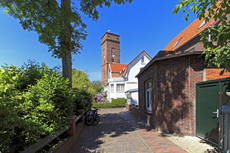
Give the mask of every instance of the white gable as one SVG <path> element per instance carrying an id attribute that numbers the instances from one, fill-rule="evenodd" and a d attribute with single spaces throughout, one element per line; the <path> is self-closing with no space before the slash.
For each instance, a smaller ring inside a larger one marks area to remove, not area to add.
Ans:
<path id="1" fill-rule="evenodd" d="M 127 72 L 125 78 L 126 76 L 126 81 L 129 82 L 137 82 L 137 78 L 134 77 L 140 72 L 141 68 L 145 67 L 145 66 L 151 59 L 145 52 L 141 52 L 134 60 L 129 63 Z"/>

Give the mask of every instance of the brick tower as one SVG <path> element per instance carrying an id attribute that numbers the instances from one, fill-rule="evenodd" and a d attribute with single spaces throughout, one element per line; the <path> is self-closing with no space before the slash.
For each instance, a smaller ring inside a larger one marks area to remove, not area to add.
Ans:
<path id="1" fill-rule="evenodd" d="M 108 81 L 108 67 L 110 63 L 116 64 L 120 64 L 120 46 L 119 35 L 108 32 L 107 32 L 102 36 L 101 41 L 101 63 L 102 61 L 101 68 L 101 73 L 102 83 L 106 85 Z"/>

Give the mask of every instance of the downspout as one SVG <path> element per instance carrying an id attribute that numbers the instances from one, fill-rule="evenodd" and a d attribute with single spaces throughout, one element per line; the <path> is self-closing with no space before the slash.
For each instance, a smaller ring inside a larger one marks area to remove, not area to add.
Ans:
<path id="1" fill-rule="evenodd" d="M 190 56 L 189 58 L 189 118 L 190 124 L 189 122 L 190 127 L 190 136 L 192 132 L 191 131 L 192 130 L 191 123 L 191 118 L 190 109 L 190 105 L 191 101 L 190 100 L 191 100 L 190 96 L 191 98 L 190 84 L 190 77 L 191 79 L 190 75 L 191 71 L 190 73 L 190 65 L 191 67 L 190 62 Z"/>

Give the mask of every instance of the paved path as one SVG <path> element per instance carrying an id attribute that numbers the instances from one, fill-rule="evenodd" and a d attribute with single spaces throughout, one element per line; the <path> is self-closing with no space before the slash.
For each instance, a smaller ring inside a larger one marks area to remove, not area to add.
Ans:
<path id="1" fill-rule="evenodd" d="M 78 153 L 96 152 L 114 153 L 116 152 L 123 153 L 123 152 L 130 153 L 186 153 L 186 151 L 156 131 L 147 127 L 141 122 L 134 117 L 130 112 L 126 111 L 121 108 L 117 108 L 113 109 L 102 109 L 99 112 L 101 120 L 97 126 L 88 126 L 86 125 L 77 143 L 72 149 L 69 153 Z"/>

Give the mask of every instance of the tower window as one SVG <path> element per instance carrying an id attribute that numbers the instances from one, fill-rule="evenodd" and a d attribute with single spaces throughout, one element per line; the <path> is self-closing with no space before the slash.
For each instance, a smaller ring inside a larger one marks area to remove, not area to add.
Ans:
<path id="1" fill-rule="evenodd" d="M 105 64 L 105 59 L 104 62 Z"/>
<path id="2" fill-rule="evenodd" d="M 112 62 L 114 62 L 114 59 L 112 57 Z"/>

